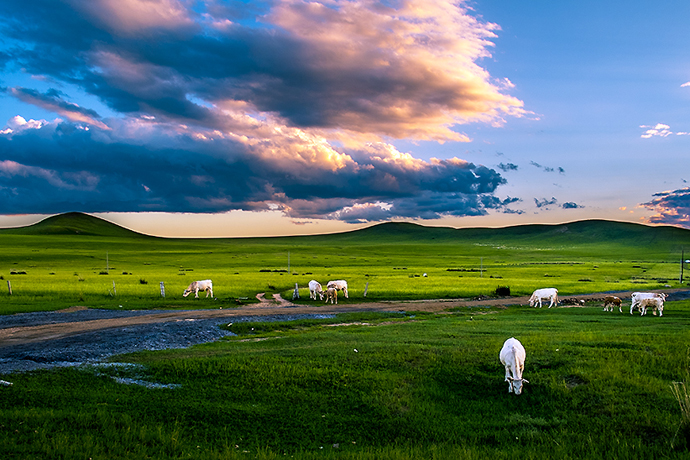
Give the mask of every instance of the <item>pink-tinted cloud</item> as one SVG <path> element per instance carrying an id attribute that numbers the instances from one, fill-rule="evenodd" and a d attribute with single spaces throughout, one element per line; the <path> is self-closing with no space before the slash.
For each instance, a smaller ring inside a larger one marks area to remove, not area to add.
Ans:
<path id="1" fill-rule="evenodd" d="M 178 0 L 66 0 L 74 9 L 89 16 L 115 34 L 132 35 L 149 35 L 151 29 L 162 29 L 175 30 L 192 26 L 194 21 L 189 17 L 189 12 L 187 6 Z"/>
<path id="2" fill-rule="evenodd" d="M 106 124 L 99 120 L 100 116 L 95 111 L 83 108 L 73 103 L 66 101 L 60 93 L 56 91 L 51 91 L 44 94 L 24 88 L 10 88 L 9 91 L 14 97 L 27 103 L 32 104 L 65 117 L 72 121 L 85 123 L 106 130 L 110 129 Z"/>
<path id="3" fill-rule="evenodd" d="M 467 141 L 467 137 L 451 129 L 453 125 L 476 121 L 501 124 L 506 116 L 520 116 L 525 113 L 522 102 L 501 92 L 511 85 L 504 82 L 494 82 L 489 74 L 477 64 L 478 59 L 490 56 L 491 39 L 498 28 L 495 24 L 484 23 L 469 15 L 466 9 L 455 1 L 431 0 L 408 0 L 395 3 L 395 7 L 376 1 L 309 2 L 294 0 L 279 3 L 267 17 L 268 21 L 279 26 L 308 50 L 312 59 L 307 65 L 323 84 L 334 90 L 333 103 L 324 107 L 327 126 L 363 133 L 375 133 L 401 138 Z"/>
<path id="4" fill-rule="evenodd" d="M 661 192 L 654 195 L 655 198 L 651 201 L 640 205 L 656 213 L 647 220 L 651 223 L 675 225 L 687 227 L 690 227 L 690 188 L 686 187 L 678 190 Z"/>

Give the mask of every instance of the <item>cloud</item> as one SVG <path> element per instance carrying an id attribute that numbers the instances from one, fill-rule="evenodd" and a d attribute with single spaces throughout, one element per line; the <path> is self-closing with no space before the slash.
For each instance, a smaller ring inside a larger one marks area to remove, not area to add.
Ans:
<path id="1" fill-rule="evenodd" d="M 9 88 L 7 92 L 20 100 L 27 103 L 35 105 L 63 116 L 73 121 L 77 121 L 96 126 L 102 129 L 109 129 L 107 125 L 100 121 L 100 116 L 93 110 L 83 108 L 73 103 L 66 101 L 63 94 L 55 90 L 50 90 L 44 94 L 34 90 L 23 88 Z"/>
<path id="2" fill-rule="evenodd" d="M 674 225 L 690 227 L 690 188 L 677 189 L 679 190 L 661 192 L 653 195 L 655 198 L 651 201 L 640 205 L 657 213 L 648 219 L 649 223 Z"/>
<path id="3" fill-rule="evenodd" d="M 518 166 L 512 163 L 506 163 L 508 164 L 500 163 L 497 168 L 505 172 L 512 171 L 516 171 L 518 170 Z"/>
<path id="4" fill-rule="evenodd" d="M 212 15 L 228 12 L 211 1 L 202 15 L 176 1 L 110 0 L 73 0 L 67 4 L 43 0 L 39 9 L 9 6 L 2 32 L 27 44 L 14 60 L 32 74 L 45 75 L 80 86 L 122 113 L 143 113 L 183 122 L 213 119 L 204 106 L 190 101 L 189 96 L 215 107 L 231 101 L 243 101 L 248 111 L 273 113 L 284 119 L 289 126 L 342 130 L 365 136 L 466 141 L 467 137 L 451 129 L 453 125 L 477 121 L 501 125 L 507 117 L 524 116 L 523 102 L 504 93 L 514 87 L 506 79 L 495 79 L 475 63 L 489 55 L 498 26 L 473 18 L 463 4 L 447 0 L 413 0 L 390 4 L 367 0 L 310 2 L 297 0 L 262 4 L 265 11 L 258 11 L 252 22 Z M 81 31 L 75 40 L 73 30 Z"/>
<path id="5" fill-rule="evenodd" d="M 447 215 L 480 215 L 492 210 L 507 212 L 512 199 L 500 200 L 494 193 L 506 180 L 495 170 L 456 158 L 421 160 L 390 145 L 390 138 L 463 142 L 470 140 L 459 129 L 464 123 L 479 122 L 497 126 L 528 113 L 520 100 L 508 94 L 515 86 L 506 78 L 495 78 L 477 63 L 490 57 L 498 26 L 473 16 L 465 1 L 415 0 L 380 2 L 370 0 L 257 2 L 190 2 L 179 0 L 35 0 L 32 9 L 9 1 L 0 18 L 0 32 L 13 47 L 0 58 L 6 67 L 18 68 L 53 88 L 41 91 L 20 85 L 4 90 L 8 95 L 59 115 L 55 121 L 27 120 L 18 115 L 0 132 L 0 158 L 7 162 L 0 178 L 0 213 L 29 212 L 51 213 L 72 210 L 91 212 L 128 211 L 208 212 L 279 209 L 294 218 L 326 218 L 357 221 L 399 217 L 432 218 Z M 70 93 L 94 96 L 116 115 L 107 118 L 71 100 Z M 518 168 L 510 163 L 497 168 L 505 172 Z"/>
<path id="6" fill-rule="evenodd" d="M 530 165 L 531 165 L 543 170 L 545 172 L 557 172 L 560 174 L 565 174 L 565 169 L 561 167 L 553 168 L 555 167 L 544 166 L 534 161 L 530 161 Z"/>
<path id="7" fill-rule="evenodd" d="M 639 127 L 645 129 L 645 132 L 640 137 L 647 139 L 654 137 L 666 137 L 674 135 L 689 135 L 689 132 L 674 132 L 670 130 L 670 125 L 659 123 L 653 126 L 643 125 Z"/>
<path id="8" fill-rule="evenodd" d="M 690 82 L 685 82 L 687 83 L 682 84 L 681 87 L 690 87 Z"/>
<path id="9" fill-rule="evenodd" d="M 558 200 L 554 197 L 550 198 L 552 199 L 547 199 L 545 198 L 540 200 L 534 197 L 534 201 L 537 208 L 547 208 L 552 205 L 556 204 Z"/>
<path id="10" fill-rule="evenodd" d="M 387 143 L 371 144 L 338 152 L 318 137 L 312 137 L 303 132 L 286 130 L 272 138 L 249 138 L 245 136 L 224 136 L 210 131 L 200 140 L 198 132 L 180 133 L 175 126 L 111 121 L 112 130 L 86 129 L 80 125 L 65 121 L 42 122 L 15 120 L 16 127 L 0 137 L 0 158 L 5 158 L 0 176 L 4 199 L 0 201 L 0 213 L 52 213 L 77 209 L 90 212 L 156 211 L 177 212 L 219 212 L 237 209 L 256 211 L 281 210 L 291 218 L 320 218 L 356 221 L 399 217 L 436 218 L 447 215 L 483 215 L 492 209 L 503 210 L 516 199 L 499 200 L 494 194 L 505 181 L 496 170 L 457 159 L 423 161 L 400 152 Z M 142 140 L 141 130 L 154 142 L 136 145 L 123 136 L 130 135 Z M 281 148 L 285 148 L 293 155 L 287 159 Z"/>
<path id="11" fill-rule="evenodd" d="M 577 204 L 578 203 L 572 202 L 566 202 L 562 204 L 562 208 L 565 209 L 580 209 L 585 207 Z"/>

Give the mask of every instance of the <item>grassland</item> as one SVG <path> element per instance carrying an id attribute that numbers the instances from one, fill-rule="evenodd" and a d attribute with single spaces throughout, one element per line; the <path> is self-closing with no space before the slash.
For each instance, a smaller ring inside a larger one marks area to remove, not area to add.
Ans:
<path id="1" fill-rule="evenodd" d="M 675 381 L 687 381 L 690 302 L 673 302 L 663 318 L 602 312 L 600 307 L 551 309 L 467 309 L 442 315 L 399 314 L 386 317 L 349 315 L 324 323 L 245 324 L 234 330 L 241 335 L 223 341 L 182 350 L 120 356 L 117 360 L 142 366 L 132 367 L 65 369 L 7 376 L 15 385 L 0 390 L 0 449 L 6 458 L 162 458 L 235 459 L 239 458 L 362 459 L 634 459 L 688 458 L 688 431 L 669 386 Z M 516 335 L 527 348 L 525 376 L 530 382 L 522 396 L 509 395 L 497 354 L 504 339 Z M 118 383 L 112 377 L 129 378 L 169 386 L 157 389 Z"/>
<path id="2" fill-rule="evenodd" d="M 252 300 L 258 292 L 281 293 L 289 299 L 297 283 L 303 300 L 309 296 L 306 287 L 310 280 L 348 279 L 352 301 L 392 299 L 459 298 L 493 294 L 498 286 L 509 286 L 513 295 L 524 295 L 539 287 L 557 286 L 562 296 L 587 292 L 654 289 L 668 285 L 678 288 L 681 248 L 690 246 L 690 231 L 668 227 L 657 228 L 604 221 L 591 221 L 552 226 L 529 226 L 500 229 L 469 229 L 427 228 L 410 224 L 385 224 L 349 233 L 304 237 L 217 239 L 162 239 L 137 234 L 89 216 L 72 214 L 54 217 L 31 227 L 0 231 L 0 278 L 10 282 L 12 292 L 0 305 L 0 314 L 82 305 L 103 308 L 205 308 L 210 304 L 180 297 L 183 290 L 192 280 L 213 278 L 217 306 L 232 307 L 238 299 Z M 161 296 L 159 283 L 164 282 L 166 297 Z M 364 287 L 368 286 L 368 296 L 363 299 Z"/>
<path id="3" fill-rule="evenodd" d="M 673 392 L 674 382 L 690 383 L 690 301 L 668 302 L 663 317 L 603 312 L 599 304 L 578 308 L 465 308 L 441 313 L 342 314 L 334 320 L 231 325 L 238 337 L 182 350 L 140 353 L 116 357 L 122 366 L 69 369 L 2 375 L 14 385 L 0 388 L 0 450 L 5 458 L 26 458 L 363 459 L 682 459 L 690 457 L 690 427 Z M 690 247 L 688 231 L 599 221 L 563 225 L 471 230 L 431 229 L 405 224 L 388 224 L 346 234 L 270 239 L 180 240 L 144 237 L 82 215 L 69 215 L 30 228 L 0 231 L 0 273 L 14 288 L 1 299 L 0 314 L 78 305 L 112 308 L 179 308 L 233 306 L 237 298 L 252 298 L 257 291 L 290 294 L 296 282 L 305 287 L 309 279 L 345 278 L 351 283 L 351 304 L 363 302 L 362 289 L 369 282 L 368 300 L 465 297 L 490 294 L 499 286 L 510 286 L 512 294 L 527 294 L 536 287 L 555 286 L 564 295 L 598 291 L 677 287 L 682 247 Z M 522 396 L 509 395 L 497 354 L 503 341 L 513 335 L 527 348 L 525 376 L 530 382 Z M 191 280 L 212 277 L 218 301 L 181 299 L 181 291 Z M 159 388 L 118 383 L 114 376 L 159 384 Z M 168 296 L 161 298 L 158 282 L 165 281 Z"/>

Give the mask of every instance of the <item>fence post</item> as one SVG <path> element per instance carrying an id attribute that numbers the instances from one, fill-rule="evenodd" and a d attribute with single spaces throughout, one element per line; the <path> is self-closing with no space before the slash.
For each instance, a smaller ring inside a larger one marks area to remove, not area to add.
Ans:
<path id="1" fill-rule="evenodd" d="M 367 282 L 365 288 L 363 296 L 366 297 L 367 295 L 369 282 Z"/>
<path id="2" fill-rule="evenodd" d="M 160 289 L 161 295 L 164 299 L 165 297 L 165 289 L 164 282 L 160 282 Z"/>
<path id="3" fill-rule="evenodd" d="M 300 297 L 299 294 L 299 292 L 298 283 L 295 284 L 295 289 L 293 293 L 292 300 L 294 300 Z"/>
<path id="4" fill-rule="evenodd" d="M 9 295 L 12 295 L 12 292 L 11 283 L 9 279 L 7 282 L 8 287 Z"/>
<path id="5" fill-rule="evenodd" d="M 113 279 L 113 293 L 115 297 L 117 295 L 116 290 L 115 282 Z"/>

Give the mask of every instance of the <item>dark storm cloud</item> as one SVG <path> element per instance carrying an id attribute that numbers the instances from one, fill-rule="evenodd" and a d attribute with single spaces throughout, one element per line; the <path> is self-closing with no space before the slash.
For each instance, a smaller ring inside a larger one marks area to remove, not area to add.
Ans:
<path id="1" fill-rule="evenodd" d="M 292 169 L 278 166 L 269 158 L 257 158 L 244 144 L 230 140 L 220 140 L 199 145 L 188 139 L 189 148 L 138 146 L 114 141 L 111 131 L 87 130 L 76 124 L 62 122 L 33 127 L 19 124 L 11 136 L 0 136 L 0 192 L 4 198 L 0 203 L 0 213 L 46 213 L 79 210 L 90 212 L 147 211 L 190 212 L 218 212 L 236 209 L 267 210 L 269 203 L 294 218 L 323 218 L 353 221 L 394 217 L 436 218 L 445 215 L 483 215 L 490 209 L 502 209 L 517 200 L 512 197 L 502 201 L 492 195 L 505 180 L 494 170 L 462 161 L 413 162 L 392 164 L 390 157 L 360 155 L 362 163 L 351 161 L 335 171 Z M 382 203 L 374 207 L 364 207 L 368 203 Z M 179 138 L 176 144 L 185 145 L 185 141 Z"/>
<path id="2" fill-rule="evenodd" d="M 573 202 L 564 202 L 562 206 L 563 209 L 579 209 L 585 207 L 577 204 L 578 203 Z"/>
<path id="3" fill-rule="evenodd" d="M 649 219 L 650 223 L 676 225 L 686 227 L 690 227 L 690 188 L 677 189 L 679 190 L 658 193 L 653 195 L 655 198 L 651 201 L 641 205 L 657 213 Z"/>

